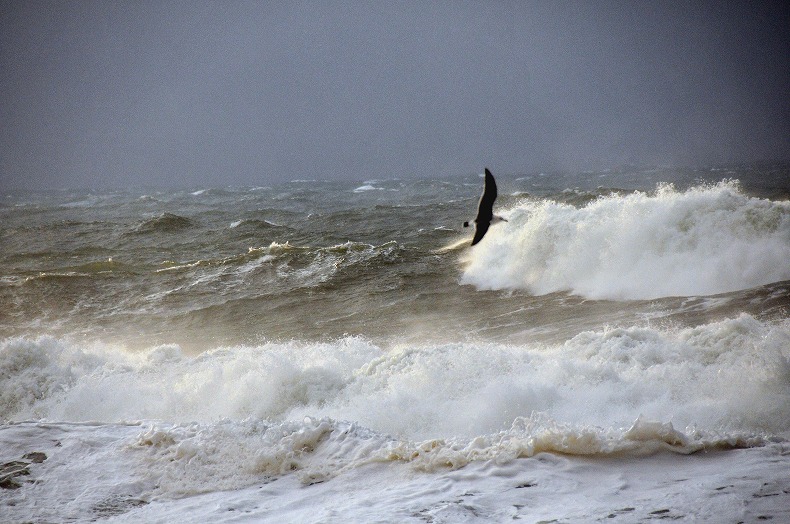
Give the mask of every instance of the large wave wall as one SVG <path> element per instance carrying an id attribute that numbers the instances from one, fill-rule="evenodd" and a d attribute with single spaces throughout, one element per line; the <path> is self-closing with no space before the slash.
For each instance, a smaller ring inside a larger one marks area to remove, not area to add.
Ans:
<path id="1" fill-rule="evenodd" d="M 538 295 L 565 290 L 592 299 L 651 299 L 666 296 L 690 296 L 718 294 L 790 279 L 790 202 L 766 200 L 745 195 L 736 181 L 723 181 L 714 185 L 702 185 L 680 192 L 670 185 L 662 185 L 653 193 L 634 192 L 630 194 L 603 196 L 581 208 L 552 201 L 527 201 L 506 212 L 508 223 L 491 228 L 485 240 L 468 254 L 462 281 L 482 289 L 526 289 Z"/>

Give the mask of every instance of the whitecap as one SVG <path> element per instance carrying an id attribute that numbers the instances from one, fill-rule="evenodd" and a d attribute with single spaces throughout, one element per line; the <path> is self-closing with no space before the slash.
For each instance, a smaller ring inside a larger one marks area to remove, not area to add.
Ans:
<path id="1" fill-rule="evenodd" d="M 664 184 L 653 194 L 635 192 L 630 194 L 602 196 L 581 208 L 550 201 L 526 201 L 503 213 L 510 221 L 490 229 L 483 243 L 468 252 L 462 282 L 484 289 L 526 289 L 538 295 L 565 290 L 592 299 L 649 299 L 668 296 L 710 295 L 739 290 L 790 279 L 790 203 L 750 197 L 741 192 L 736 182 L 725 181 L 713 186 L 699 186 L 682 192 Z"/>
<path id="2" fill-rule="evenodd" d="M 366 184 L 352 190 L 356 193 L 364 192 L 369 191 L 376 190 L 380 190 L 383 188 L 379 188 L 372 186 L 374 185 Z"/>

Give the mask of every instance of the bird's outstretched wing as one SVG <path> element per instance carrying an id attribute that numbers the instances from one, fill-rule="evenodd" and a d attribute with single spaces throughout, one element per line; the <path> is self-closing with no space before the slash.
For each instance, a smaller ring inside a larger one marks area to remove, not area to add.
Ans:
<path id="1" fill-rule="evenodd" d="M 473 246 L 477 244 L 484 236 L 489 228 L 490 222 L 477 222 L 475 229 L 475 233 L 471 245 Z"/>
<path id="2" fill-rule="evenodd" d="M 497 187 L 494 178 L 487 168 L 485 170 L 485 181 L 484 190 L 479 202 L 478 213 L 475 221 L 479 223 L 482 222 L 490 222 L 493 217 L 493 206 L 497 196 Z"/>
<path id="3" fill-rule="evenodd" d="M 487 231 L 493 218 L 493 206 L 497 196 L 497 187 L 493 176 L 487 168 L 485 170 L 485 177 L 484 190 L 479 202 L 477 216 L 475 220 L 476 228 L 475 234 L 471 245 L 477 244 L 483 237 Z"/>

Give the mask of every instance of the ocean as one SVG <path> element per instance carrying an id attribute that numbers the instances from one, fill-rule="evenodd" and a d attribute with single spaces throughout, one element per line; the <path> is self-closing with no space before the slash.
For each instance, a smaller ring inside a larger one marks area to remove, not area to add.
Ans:
<path id="1" fill-rule="evenodd" d="M 790 202 L 790 166 L 763 165 L 696 169 L 623 169 L 588 173 L 495 174 L 499 188 L 496 212 L 505 217 L 473 248 L 463 222 L 474 218 L 483 178 L 477 172 L 450 178 L 361 176 L 352 182 L 299 179 L 270 186 L 4 192 L 0 197 L 0 519 L 5 522 L 569 522 L 677 520 L 703 522 L 790 522 Z"/>

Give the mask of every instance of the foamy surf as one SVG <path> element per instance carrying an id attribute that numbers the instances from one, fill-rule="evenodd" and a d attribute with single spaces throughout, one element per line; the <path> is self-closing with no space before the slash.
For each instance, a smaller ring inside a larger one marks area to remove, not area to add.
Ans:
<path id="1" fill-rule="evenodd" d="M 695 520 L 715 516 L 752 521 L 790 517 L 787 505 L 786 444 L 750 437 L 684 434 L 669 424 L 638 419 L 628 431 L 604 432 L 597 428 L 571 429 L 539 418 L 517 419 L 509 430 L 472 439 L 409 441 L 374 432 L 356 424 L 323 418 L 277 423 L 254 419 L 184 424 L 145 422 L 120 424 L 28 423 L 5 425 L 0 432 L 0 462 L 18 468 L 8 480 L 19 486 L 0 491 L 5 517 L 11 520 L 46 520 L 155 522 L 190 521 L 246 522 L 345 522 L 349 520 L 393 522 L 495 522 L 522 518 L 587 522 L 611 518 Z"/>
<path id="2" fill-rule="evenodd" d="M 580 208 L 545 200 L 524 202 L 508 212 L 509 223 L 497 229 L 475 250 L 469 252 L 462 281 L 484 289 L 504 289 L 523 288 L 537 294 L 566 291 L 594 299 L 649 299 L 667 296 L 713 295 L 790 279 L 790 203 L 750 197 L 743 193 L 736 182 L 724 181 L 714 185 L 701 185 L 681 192 L 668 185 L 661 186 L 653 193 L 636 192 L 622 195 L 603 196 Z"/>
<path id="3" fill-rule="evenodd" d="M 296 342 L 221 348 L 191 357 L 172 344 L 139 353 L 48 338 L 6 340 L 0 348 L 0 404 L 3 418 L 53 420 L 7 424 L 0 431 L 0 461 L 18 466 L 10 480 L 20 487 L 0 492 L 8 518 L 92 520 L 98 518 L 163 522 L 176 518 L 275 522 L 280 519 L 335 522 L 350 518 L 416 522 L 428 516 L 449 521 L 554 515 L 576 523 L 614 513 L 623 517 L 665 515 L 688 518 L 701 513 L 700 501 L 720 504 L 716 514 L 780 517 L 788 513 L 775 503 L 788 486 L 782 460 L 790 420 L 789 323 L 761 322 L 747 315 L 688 329 L 629 328 L 584 332 L 563 344 L 522 346 L 470 343 L 385 349 L 355 336 L 322 345 Z M 305 501 L 318 497 L 349 512 L 304 511 Z M 649 458 L 656 453 L 669 453 L 684 459 Z M 706 460 L 684 457 L 700 452 L 713 454 Z M 741 504 L 744 491 L 754 500 L 748 507 Z M 91 420 L 130 420 L 126 423 L 98 423 Z M 31 453 L 47 457 L 34 464 Z M 685 477 L 697 478 L 690 489 Z"/>
<path id="4" fill-rule="evenodd" d="M 472 438 L 509 428 L 515 419 L 540 413 L 571 427 L 627 428 L 638 418 L 674 423 L 675 427 L 744 435 L 782 434 L 790 430 L 790 363 L 790 327 L 787 322 L 762 322 L 744 314 L 738 318 L 685 329 L 622 328 L 583 332 L 561 344 L 514 345 L 470 342 L 398 347 L 388 350 L 356 336 L 329 343 L 272 342 L 260 346 L 219 348 L 191 358 L 174 345 L 133 353 L 101 345 L 88 346 L 51 338 L 5 340 L 0 348 L 0 416 L 8 420 L 42 419 L 80 421 L 149 419 L 211 421 L 220 418 L 259 418 L 278 422 L 316 417 L 354 421 L 375 431 L 412 439 Z"/>

